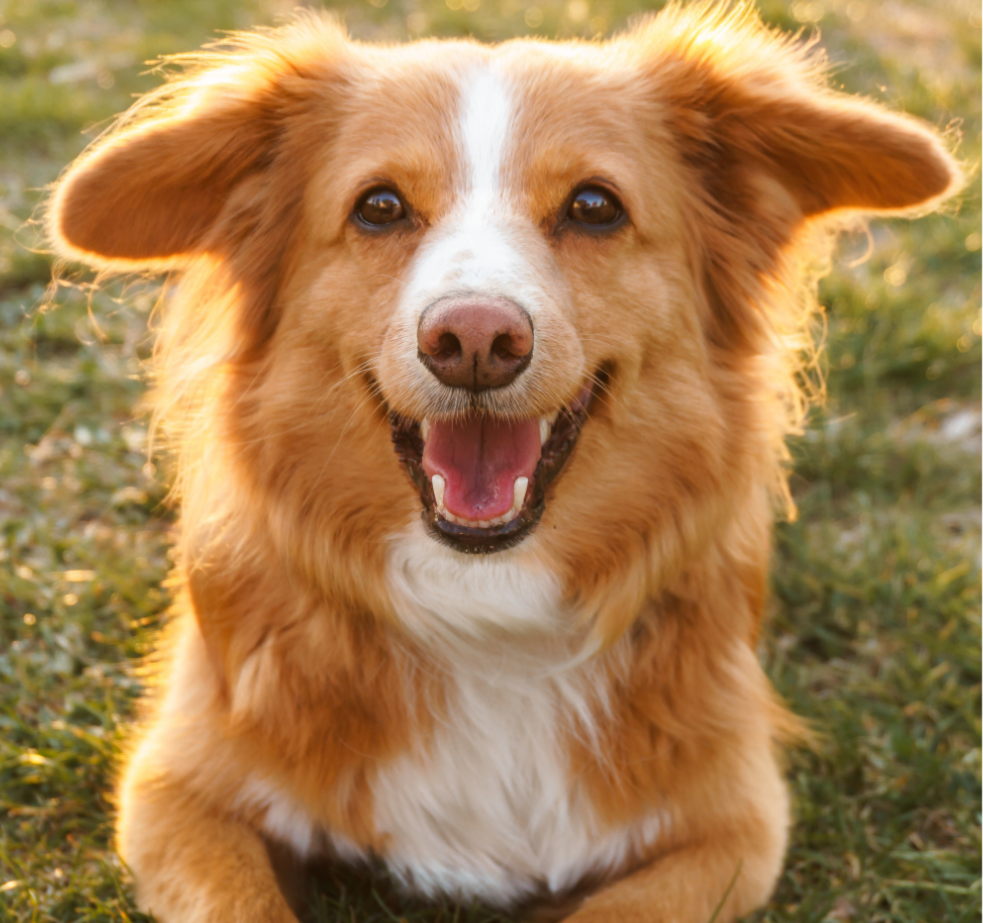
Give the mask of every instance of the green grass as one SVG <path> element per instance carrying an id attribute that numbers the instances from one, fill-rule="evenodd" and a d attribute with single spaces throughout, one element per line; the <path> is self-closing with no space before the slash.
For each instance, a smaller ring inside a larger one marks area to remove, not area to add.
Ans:
<path id="1" fill-rule="evenodd" d="M 799 519 L 778 528 L 770 628 L 760 654 L 780 692 L 822 734 L 818 748 L 788 754 L 797 818 L 786 868 L 773 903 L 756 921 L 970 921 L 980 913 L 980 187 L 976 176 L 955 208 L 919 222 L 875 222 L 872 258 L 851 266 L 867 245 L 862 235 L 847 239 L 821 294 L 828 311 L 827 352 L 829 399 L 792 446 Z M 140 409 L 153 287 L 143 284 L 89 292 L 81 283 L 46 296 L 51 261 L 30 250 L 37 232 L 29 222 L 43 189 L 107 119 L 156 82 L 141 63 L 162 53 L 192 49 L 218 30 L 268 22 L 294 5 L 273 0 L 0 0 L 0 921 L 142 921 L 128 894 L 127 876 L 110 849 L 112 771 L 141 687 L 139 668 L 167 606 L 169 512 L 161 505 L 166 479 L 145 457 L 146 421 Z M 869 0 L 768 3 L 761 8 L 768 20 L 789 28 L 818 23 L 843 85 L 962 132 L 961 156 L 972 165 L 980 158 L 980 31 L 978 7 L 966 2 L 879 5 Z M 456 0 L 379 0 L 340 7 L 355 35 L 394 39 L 421 32 L 499 38 L 515 34 L 590 35 L 617 27 L 644 7 L 636 0 L 528 4 L 515 0 L 484 0 L 470 13 Z M 420 908 L 399 900 L 384 880 L 348 876 L 323 880 L 310 908 L 314 921 L 487 921 L 495 917 L 481 908 Z"/>

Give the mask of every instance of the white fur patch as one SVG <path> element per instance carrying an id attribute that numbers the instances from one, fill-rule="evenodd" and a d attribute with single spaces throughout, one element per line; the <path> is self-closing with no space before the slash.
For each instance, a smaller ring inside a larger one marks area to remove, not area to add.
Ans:
<path id="1" fill-rule="evenodd" d="M 510 89 L 502 77 L 489 66 L 476 67 L 463 89 L 458 129 L 464 181 L 451 212 L 431 234 L 414 265 L 401 306 L 413 328 L 424 308 L 447 295 L 473 294 L 506 297 L 515 300 L 533 316 L 552 303 L 525 251 L 502 171 L 509 157 L 513 127 L 513 103 Z"/>
<path id="2" fill-rule="evenodd" d="M 528 537 L 519 548 L 488 556 L 466 555 L 448 548 L 428 535 L 423 523 L 417 520 L 391 542 L 387 565 L 389 588 L 404 626 L 428 643 L 440 642 L 463 653 L 472 648 L 476 639 L 489 640 L 531 633 L 560 635 L 572 619 L 562 611 L 560 585 L 554 576 L 536 563 L 531 552 L 535 536 Z"/>
<path id="3" fill-rule="evenodd" d="M 492 217 L 498 208 L 503 193 L 502 170 L 513 119 L 512 102 L 508 89 L 497 74 L 489 68 L 480 68 L 474 75 L 465 95 L 460 128 L 468 186 L 465 195 L 467 215 L 471 223 L 477 224 Z"/>
<path id="4" fill-rule="evenodd" d="M 233 810 L 247 812 L 258 810 L 265 812 L 260 826 L 263 833 L 271 839 L 288 846 L 303 860 L 328 852 L 345 861 L 357 861 L 365 858 L 365 852 L 345 836 L 325 829 L 316 823 L 307 807 L 274 782 L 254 776 L 248 779 L 241 789 L 233 805 Z"/>
<path id="5" fill-rule="evenodd" d="M 265 811 L 262 827 L 263 831 L 272 838 L 291 847 L 299 857 L 306 859 L 318 850 L 318 830 L 306 808 L 298 801 L 272 783 L 253 777 L 244 785 L 235 802 L 234 809 L 248 811 L 259 809 Z"/>
<path id="6" fill-rule="evenodd" d="M 658 836 L 665 822 L 654 814 L 620 830 L 602 830 L 590 804 L 570 774 L 563 742 L 573 733 L 595 744 L 598 720 L 605 716 L 608 702 L 607 674 L 580 644 L 573 615 L 563 607 L 556 578 L 523 555 L 505 552 L 486 558 L 459 554 L 436 543 L 417 522 L 392 541 L 388 573 L 389 590 L 401 622 L 417 635 L 441 649 L 450 663 L 447 718 L 428 745 L 380 768 L 373 790 L 377 831 L 388 836 L 387 862 L 403 883 L 428 895 L 443 893 L 505 905 L 542 887 L 559 892 L 589 872 L 617 869 Z"/>
<path id="7" fill-rule="evenodd" d="M 589 873 L 617 872 L 665 832 L 666 816 L 658 811 L 618 829 L 602 829 L 588 801 L 570 776 L 561 743 L 564 733 L 591 733 L 572 718 L 597 713 L 591 706 L 601 674 L 585 664 L 564 673 L 531 673 L 494 659 L 488 665 L 461 667 L 453 673 L 447 718 L 428 745 L 379 767 L 372 789 L 376 830 L 388 840 L 382 859 L 403 886 L 429 896 L 447 895 L 466 902 L 475 899 L 505 907 L 543 889 L 559 893 Z M 328 850 L 343 860 L 356 861 L 368 855 L 348 840 L 316 827 L 300 803 L 269 782 L 253 779 L 240 796 L 239 807 L 266 809 L 262 829 L 267 835 L 292 847 L 303 858 Z"/>
<path id="8" fill-rule="evenodd" d="M 448 718 L 428 748 L 405 756 L 381 770 L 373 787 L 377 829 L 391 837 L 385 860 L 402 883 L 427 895 L 448 894 L 464 900 L 477 899 L 504 906 L 543 887 L 555 892 L 575 884 L 585 873 L 615 870 L 660 833 L 656 817 L 629 829 L 601 830 L 589 803 L 570 776 L 562 746 L 563 732 L 573 732 L 572 716 L 589 709 L 590 684 L 598 678 L 583 667 L 567 676 L 529 675 L 493 661 L 486 670 L 467 666 L 454 672 Z"/>

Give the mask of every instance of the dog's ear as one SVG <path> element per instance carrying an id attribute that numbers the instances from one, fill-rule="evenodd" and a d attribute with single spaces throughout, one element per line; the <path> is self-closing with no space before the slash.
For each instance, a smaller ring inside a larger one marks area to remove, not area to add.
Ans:
<path id="1" fill-rule="evenodd" d="M 69 256 L 94 265 L 133 268 L 173 259 L 197 251 L 233 188 L 251 171 L 259 168 L 268 149 L 267 124 L 261 105 L 250 99 L 216 99 L 211 93 L 178 111 L 154 118 L 129 130 L 124 129 L 104 139 L 76 161 L 61 180 L 52 199 L 49 226 L 57 247 Z"/>
<path id="2" fill-rule="evenodd" d="M 701 166 L 711 186 L 726 200 L 726 187 L 738 192 L 744 184 L 739 175 L 769 177 L 789 193 L 803 219 L 841 210 L 870 213 L 901 212 L 928 205 L 950 194 L 959 181 L 959 170 L 938 137 L 924 125 L 903 116 L 892 114 L 871 103 L 822 91 L 779 86 L 755 87 L 738 80 L 721 82 L 711 101 L 697 111 L 708 117 L 695 136 L 686 137 L 688 157 Z"/>
<path id="3" fill-rule="evenodd" d="M 828 90 L 825 63 L 807 44 L 767 31 L 745 5 L 729 9 L 699 4 L 688 8 L 674 7 L 635 33 L 639 46 L 654 67 L 651 78 L 668 104 L 667 117 L 685 158 L 700 169 L 710 189 L 726 208 L 741 208 L 765 186 L 777 184 L 792 198 L 785 217 L 795 220 L 837 211 L 896 212 L 929 205 L 952 192 L 960 181 L 960 171 L 938 136 L 921 122 L 890 113 L 873 103 Z"/>
<path id="4" fill-rule="evenodd" d="M 685 190 L 686 221 L 698 234 L 707 298 L 706 328 L 711 342 L 730 351 L 756 355 L 771 348 L 774 329 L 801 339 L 807 311 L 798 293 L 773 297 L 802 276 L 794 265 L 805 259 L 820 265 L 828 251 L 829 235 L 798 235 L 809 219 L 855 213 L 898 213 L 929 209 L 957 189 L 961 181 L 960 169 L 932 128 L 870 102 L 828 90 L 826 61 L 808 45 L 765 29 L 750 6 L 702 3 L 674 5 L 625 37 L 627 55 L 635 54 L 659 117 L 692 177 Z"/>
<path id="5" fill-rule="evenodd" d="M 325 77 L 345 46 L 344 33 L 331 20 L 303 14 L 293 24 L 270 32 L 231 36 L 225 50 L 175 58 L 184 71 L 157 92 L 143 98 L 112 132 L 106 134 L 72 164 L 55 187 L 48 211 L 49 235 L 62 254 L 104 269 L 162 268 L 223 244 L 213 229 L 232 193 L 266 168 L 283 138 L 284 113 L 314 87 L 326 85 Z"/>

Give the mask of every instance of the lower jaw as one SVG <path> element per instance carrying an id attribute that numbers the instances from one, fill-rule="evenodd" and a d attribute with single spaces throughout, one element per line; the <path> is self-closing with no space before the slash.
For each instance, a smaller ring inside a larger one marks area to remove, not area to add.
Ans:
<path id="1" fill-rule="evenodd" d="M 593 389 L 585 389 L 585 394 L 570 406 L 562 409 L 558 414 L 550 435 L 542 447 L 542 454 L 527 489 L 525 499 L 517 515 L 506 523 L 487 527 L 472 526 L 450 521 L 440 514 L 431 483 L 422 467 L 423 445 L 419 422 L 407 420 L 391 412 L 392 439 L 396 453 L 419 490 L 422 507 L 422 518 L 432 537 L 456 551 L 466 554 L 491 554 L 515 547 L 534 531 L 545 510 L 547 489 L 559 474 L 573 451 L 593 398 Z"/>
<path id="2" fill-rule="evenodd" d="M 443 519 L 433 507 L 424 503 L 422 517 L 432 537 L 457 551 L 468 554 L 489 554 L 515 547 L 531 533 L 540 520 L 545 509 L 545 500 L 541 499 L 534 505 L 525 505 L 516 517 L 503 525 L 487 527 L 471 527 Z"/>

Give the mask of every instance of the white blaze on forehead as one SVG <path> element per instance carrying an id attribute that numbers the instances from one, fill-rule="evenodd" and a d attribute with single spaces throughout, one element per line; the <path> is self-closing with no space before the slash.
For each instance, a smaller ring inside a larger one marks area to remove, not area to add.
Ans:
<path id="1" fill-rule="evenodd" d="M 417 259 L 406 293 L 405 308 L 416 317 L 433 301 L 450 294 L 471 293 L 512 298 L 534 315 L 543 295 L 516 232 L 517 215 L 512 214 L 505 170 L 512 141 L 514 121 L 513 95 L 502 74 L 484 63 L 463 78 L 457 129 L 463 178 L 452 208 Z"/>
<path id="2" fill-rule="evenodd" d="M 482 67 L 474 75 L 464 94 L 461 123 L 461 134 L 466 174 L 465 211 L 467 218 L 475 220 L 492 213 L 506 191 L 502 186 L 504 157 L 507 143 L 511 133 L 513 114 L 511 94 L 499 75 L 489 67 Z"/>

